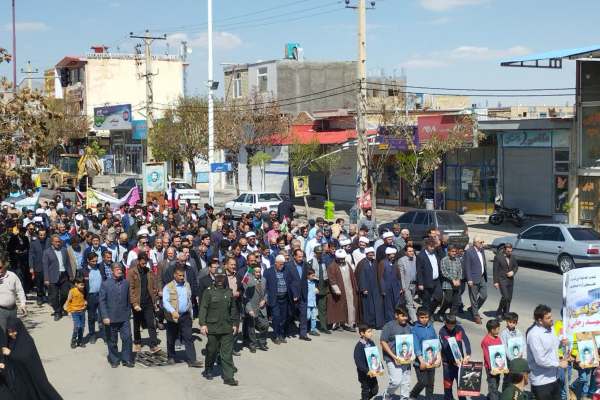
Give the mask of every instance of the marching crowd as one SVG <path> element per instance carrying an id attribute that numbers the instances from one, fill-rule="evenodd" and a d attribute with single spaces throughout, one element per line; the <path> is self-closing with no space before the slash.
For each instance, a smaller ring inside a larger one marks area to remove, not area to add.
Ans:
<path id="1" fill-rule="evenodd" d="M 358 224 L 348 224 L 341 218 L 330 224 L 319 217 L 304 224 L 294 219 L 294 206 L 286 199 L 277 210 L 257 210 L 234 219 L 229 209 L 216 213 L 211 206 L 169 204 L 166 208 L 158 200 L 112 209 L 108 203 L 89 208 L 59 196 L 34 210 L 0 209 L 0 244 L 6 255 L 0 262 L 0 347 L 4 349 L 0 369 L 17 363 L 10 354 L 16 337 L 29 338 L 26 345 L 36 347 L 17 315 L 18 307 L 26 314 L 25 293 L 35 293 L 38 305 L 49 303 L 56 321 L 70 314 L 74 325 L 70 345 L 74 348 L 95 344 L 99 337 L 107 344 L 110 367 L 135 367 L 135 356 L 147 345 L 151 354 L 161 352 L 157 330 L 166 330 L 168 363 L 186 362 L 190 368 L 204 368 L 203 376 L 212 380 L 220 363 L 224 384 L 236 386 L 234 358 L 245 346 L 252 352 L 267 351 L 270 345 L 283 345 L 293 336 L 305 341 L 336 330 L 358 331 L 361 337 L 355 355 L 362 399 L 369 399 L 378 392 L 376 382 L 359 350 L 370 342 L 374 329 L 382 329 L 381 346 L 390 377 L 385 397 L 399 390 L 402 399 L 415 398 L 424 390 L 429 399 L 433 394 L 434 370 L 421 368 L 422 358 L 419 342 L 432 338 L 441 339 L 445 398 L 451 400 L 453 383 L 457 378 L 458 365 L 451 360 L 446 338 L 454 336 L 466 358 L 471 354 L 469 339 L 455 317 L 468 315 L 476 324 L 483 324 L 479 311 L 486 300 L 488 276 L 482 240 L 475 238 L 467 248 L 451 242 L 436 229 L 430 228 L 425 238 L 412 238 L 410 232 L 396 224 L 390 231 L 380 232 L 368 209 Z M 512 362 L 510 383 L 521 390 L 531 368 L 532 390 L 554 400 L 557 383 L 549 378 L 558 366 L 545 351 L 556 344 L 545 337 L 548 309 L 536 310 L 540 341 L 530 345 L 527 337 L 529 366 Z M 495 257 L 492 281 L 501 294 L 496 319 L 488 320 L 482 347 L 502 343 L 504 335 L 515 335 L 517 316 L 510 312 L 514 278 L 518 268 L 509 245 Z M 394 337 L 399 333 L 412 333 L 415 339 L 415 370 L 418 384 L 411 390 L 408 386 L 412 366 L 396 364 Z M 204 363 L 197 358 L 192 328 L 195 318 L 207 339 Z M 48 383 L 40 363 L 38 376 L 22 374 L 20 379 L 34 380 L 51 395 L 19 398 L 60 398 Z M 491 375 L 490 359 L 485 359 L 490 400 L 500 397 L 499 375 Z M 175 350 L 176 340 L 185 345 L 185 357 L 179 361 Z M 470 305 L 465 312 L 462 296 L 467 290 Z M 499 333 L 499 319 L 507 320 L 507 329 Z M 431 322 L 444 323 L 437 334 Z M 422 244 L 420 253 L 415 251 L 415 242 Z M 142 330 L 147 330 L 148 339 L 142 340 Z"/>

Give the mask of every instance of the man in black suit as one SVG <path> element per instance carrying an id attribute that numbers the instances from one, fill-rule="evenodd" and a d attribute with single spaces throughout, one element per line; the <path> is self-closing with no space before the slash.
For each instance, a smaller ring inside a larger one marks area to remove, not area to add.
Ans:
<path id="1" fill-rule="evenodd" d="M 483 247 L 484 241 L 478 238 L 474 238 L 472 246 L 465 252 L 464 261 L 465 278 L 468 284 L 471 307 L 474 322 L 481 325 L 481 318 L 479 314 L 479 310 L 483 305 L 487 298 L 487 278 L 486 261 Z"/>
<path id="2" fill-rule="evenodd" d="M 38 234 L 30 239 L 29 252 L 28 256 L 29 258 L 29 271 L 34 273 L 34 284 L 36 288 L 37 300 L 37 304 L 41 306 L 46 297 L 46 289 L 44 285 L 43 266 L 42 261 L 44 252 L 50 245 L 50 241 L 47 237 L 47 232 L 46 228 L 42 227 L 38 230 Z"/>
<path id="3" fill-rule="evenodd" d="M 307 335 L 308 330 L 307 321 L 307 308 L 308 286 L 307 278 L 306 278 L 308 266 L 304 261 L 304 252 L 300 249 L 295 249 L 293 252 L 293 257 L 285 267 L 286 279 L 289 288 L 292 294 L 291 305 L 292 303 L 292 309 L 298 314 L 299 326 L 299 335 L 301 340 L 308 341 L 312 340 Z"/>
<path id="4" fill-rule="evenodd" d="M 416 258 L 417 285 L 424 307 L 429 310 L 431 315 L 435 315 L 435 311 L 441 302 L 443 293 L 441 285 L 440 260 L 436 253 L 436 245 L 434 239 L 428 237 L 424 242 L 424 248 Z"/>
<path id="5" fill-rule="evenodd" d="M 73 274 L 74 268 L 71 267 L 70 260 L 66 249 L 62 245 L 62 241 L 58 235 L 53 235 L 51 239 L 51 246 L 44 251 L 42 259 L 43 272 L 44 276 L 44 285 L 48 287 L 49 291 L 49 301 L 53 308 L 54 321 L 58 321 L 63 315 L 63 305 L 67 298 L 70 287 L 70 282 L 74 279 Z"/>
<path id="6" fill-rule="evenodd" d="M 503 250 L 496 255 L 493 265 L 493 281 L 496 288 L 500 290 L 501 298 L 497 311 L 497 316 L 501 317 L 510 311 L 510 306 L 513 294 L 514 278 L 518 270 L 518 266 L 515 258 L 512 254 L 513 248 L 511 244 L 506 244 Z"/>

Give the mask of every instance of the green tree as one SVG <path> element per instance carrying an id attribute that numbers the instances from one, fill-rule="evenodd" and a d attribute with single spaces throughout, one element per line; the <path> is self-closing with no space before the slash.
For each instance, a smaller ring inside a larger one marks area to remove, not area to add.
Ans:
<path id="1" fill-rule="evenodd" d="M 163 117 L 156 121 L 154 128 L 149 132 L 149 141 L 154 158 L 159 161 L 178 161 L 187 162 L 192 176 L 192 182 L 195 182 L 196 172 L 196 163 L 197 159 L 208 160 L 208 100 L 203 97 L 179 97 L 174 106 L 164 111 Z"/>

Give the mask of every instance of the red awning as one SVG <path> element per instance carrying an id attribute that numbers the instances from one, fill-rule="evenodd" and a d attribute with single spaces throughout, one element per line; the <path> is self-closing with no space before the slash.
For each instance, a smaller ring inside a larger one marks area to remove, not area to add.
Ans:
<path id="1" fill-rule="evenodd" d="M 315 131 L 313 125 L 292 125 L 288 135 L 273 135 L 268 142 L 273 145 L 290 145 L 295 143 L 306 144 L 316 141 L 321 144 L 326 145 L 342 144 L 357 138 L 357 134 L 355 129 Z M 368 135 L 375 134 L 376 130 L 369 130 Z"/>

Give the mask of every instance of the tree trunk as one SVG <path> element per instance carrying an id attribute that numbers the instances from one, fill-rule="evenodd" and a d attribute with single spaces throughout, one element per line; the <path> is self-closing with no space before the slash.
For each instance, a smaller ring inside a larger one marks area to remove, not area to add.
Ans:
<path id="1" fill-rule="evenodd" d="M 191 176 L 191 183 L 192 187 L 196 188 L 196 172 L 195 163 L 193 159 L 189 160 L 188 161 L 188 165 L 190 170 Z"/>
<path id="2" fill-rule="evenodd" d="M 254 155 L 254 151 L 250 146 L 246 146 L 246 157 L 247 179 L 247 186 L 249 191 L 253 191 L 252 172 L 252 168 L 253 168 L 250 163 L 250 158 Z"/>
<path id="3" fill-rule="evenodd" d="M 261 181 L 262 179 L 261 185 L 262 191 L 265 192 L 266 190 L 266 166 L 264 163 L 261 167 Z"/>
<path id="4" fill-rule="evenodd" d="M 306 220 L 310 219 L 310 214 L 309 207 L 308 203 L 307 198 L 306 196 L 303 196 L 305 208 Z"/>
<path id="5" fill-rule="evenodd" d="M 377 202 L 376 204 L 377 198 L 377 194 L 376 196 L 377 191 L 377 187 L 378 183 L 375 181 L 373 181 L 371 187 L 372 192 L 371 195 L 371 201 L 372 219 L 377 222 L 377 215 L 376 217 L 377 207 Z"/>
<path id="6" fill-rule="evenodd" d="M 328 172 L 326 173 L 325 174 L 325 179 L 326 191 L 327 201 L 331 201 L 330 192 L 330 173 Z"/>

